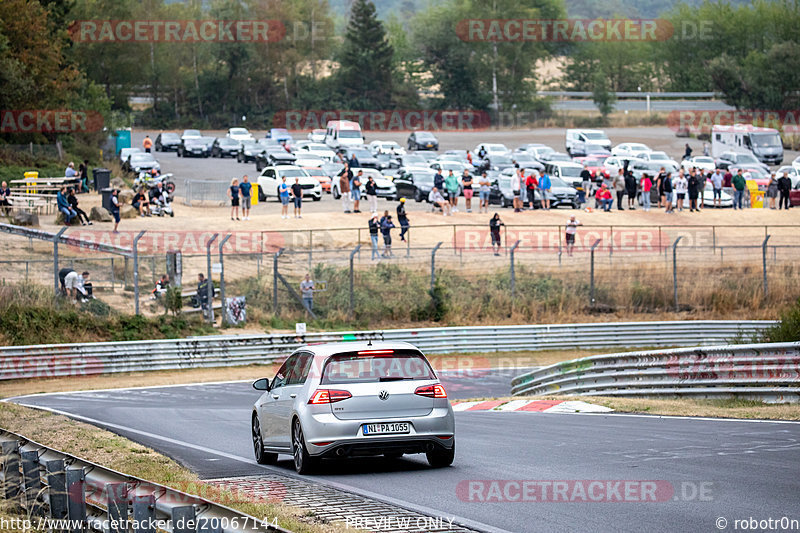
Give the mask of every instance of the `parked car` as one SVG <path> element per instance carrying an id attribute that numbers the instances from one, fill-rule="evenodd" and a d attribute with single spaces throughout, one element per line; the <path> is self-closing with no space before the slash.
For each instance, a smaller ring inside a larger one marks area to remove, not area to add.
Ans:
<path id="1" fill-rule="evenodd" d="M 702 207 L 714 207 L 714 197 L 713 184 L 708 180 L 705 185 L 702 203 Z M 733 207 L 733 200 L 732 196 L 723 190 L 720 194 L 720 206 L 724 208 Z"/>
<path id="2" fill-rule="evenodd" d="M 160 152 L 175 151 L 176 153 L 181 142 L 181 137 L 175 133 L 165 132 L 167 133 L 161 133 L 157 136 L 154 144 L 155 146 L 155 151 Z"/>
<path id="3" fill-rule="evenodd" d="M 558 177 L 554 176 L 550 176 L 551 182 L 551 188 L 548 196 L 552 207 L 568 206 L 576 209 L 580 207 L 577 195 L 577 190 Z M 510 180 L 516 171 L 514 167 L 501 172 L 501 176 L 509 179 L 509 188 L 510 186 Z M 524 168 L 522 173 L 526 176 L 532 173 L 537 174 L 537 180 L 539 172 L 535 169 L 529 168 Z M 534 201 L 534 208 L 540 204 L 541 198 L 537 191 Z M 513 193 L 509 198 L 513 201 Z"/>
<path id="4" fill-rule="evenodd" d="M 262 145 L 254 141 L 246 141 L 241 143 L 240 148 L 237 154 L 237 161 L 240 163 L 254 162 L 259 153 L 264 149 Z"/>
<path id="5" fill-rule="evenodd" d="M 541 163 L 530 154 L 526 152 L 514 152 L 511 157 L 513 163 L 517 166 L 521 168 L 532 168 L 536 169 L 540 172 L 544 170 L 544 164 Z"/>
<path id="6" fill-rule="evenodd" d="M 712 172 L 717 168 L 714 159 L 708 156 L 695 156 L 685 159 L 681 162 L 681 167 L 685 170 L 691 170 L 691 168 L 696 168 Z"/>
<path id="7" fill-rule="evenodd" d="M 356 176 L 360 170 L 363 172 L 361 189 L 362 197 L 365 193 L 365 186 L 369 177 L 372 176 L 376 184 L 377 197 L 389 200 L 394 200 L 397 196 L 397 190 L 393 181 L 386 178 L 377 170 L 373 168 L 360 168 L 356 167 L 351 169 Z M 332 178 L 331 192 L 334 199 L 341 198 L 338 175 Z"/>
<path id="8" fill-rule="evenodd" d="M 266 138 L 271 139 L 278 142 L 282 144 L 290 144 L 293 142 L 293 138 L 291 134 L 289 134 L 288 130 L 284 128 L 272 128 L 266 133 Z"/>
<path id="9" fill-rule="evenodd" d="M 409 136 L 407 140 L 407 147 L 409 151 L 418 150 L 431 150 L 438 151 L 439 147 L 439 141 L 431 132 L 425 131 L 413 131 Z"/>
<path id="10" fill-rule="evenodd" d="M 611 142 L 604 131 L 588 129 L 584 130 L 578 129 L 567 129 L 565 135 L 565 146 L 566 152 L 572 156 L 584 156 L 595 151 L 605 150 L 606 151 L 611 149 Z"/>
<path id="11" fill-rule="evenodd" d="M 321 167 L 326 161 L 326 160 L 316 155 L 305 152 L 300 151 L 294 154 L 295 160 L 294 164 L 298 166 L 305 167 Z"/>
<path id="12" fill-rule="evenodd" d="M 297 159 L 295 155 L 285 149 L 280 145 L 268 145 L 260 152 L 255 156 L 256 170 L 260 172 L 265 168 L 269 166 L 290 165 L 294 165 Z"/>
<path id="13" fill-rule="evenodd" d="M 560 178 L 567 184 L 573 187 L 577 187 L 581 185 L 582 179 L 579 174 L 583 171 L 582 165 L 574 162 L 555 161 L 547 164 L 544 172 L 552 178 Z"/>
<path id="14" fill-rule="evenodd" d="M 791 165 L 793 165 L 791 166 L 799 171 L 800 171 L 800 156 L 798 156 L 798 157 L 794 159 Z"/>
<path id="15" fill-rule="evenodd" d="M 282 182 L 282 178 L 286 177 L 287 184 L 291 185 L 295 183 L 295 178 L 299 178 L 299 182 L 303 191 L 304 197 L 317 201 L 321 200 L 322 188 L 319 180 L 315 177 L 310 176 L 303 168 L 292 165 L 277 165 L 264 167 L 257 180 L 259 197 L 259 201 L 265 201 L 269 198 L 274 198 L 278 199 L 278 185 Z"/>
<path id="16" fill-rule="evenodd" d="M 398 197 L 412 198 L 418 202 L 427 201 L 428 196 L 434 185 L 434 179 L 435 171 L 429 168 L 413 167 L 412 168 L 404 167 L 399 170 L 393 181 Z"/>
<path id="17" fill-rule="evenodd" d="M 381 153 L 374 155 L 378 162 L 378 170 L 388 170 L 399 169 L 401 165 L 399 159 L 395 156 L 391 154 Z"/>
<path id="18" fill-rule="evenodd" d="M 409 153 L 398 158 L 400 163 L 401 167 L 428 167 L 429 163 L 426 158 L 422 157 L 421 153 Z"/>
<path id="19" fill-rule="evenodd" d="M 130 155 L 136 153 L 145 153 L 141 148 L 135 147 L 133 148 L 124 148 L 120 149 L 119 155 L 120 161 L 120 165 L 124 166 Z"/>
<path id="20" fill-rule="evenodd" d="M 241 143 L 233 138 L 224 137 L 222 138 L 216 138 L 213 143 L 211 149 L 211 156 L 220 158 L 229 157 L 236 158 L 240 150 Z"/>
<path id="21" fill-rule="evenodd" d="M 613 148 L 611 151 L 612 155 L 634 158 L 638 158 L 641 153 L 651 152 L 652 150 L 647 145 L 640 143 L 621 143 Z"/>
<path id="22" fill-rule="evenodd" d="M 191 137 L 183 139 L 178 149 L 177 157 L 210 157 L 210 149 L 208 144 L 203 137 Z"/>
<path id="23" fill-rule="evenodd" d="M 434 161 L 430 164 L 430 168 L 437 170 L 441 170 L 443 175 L 447 175 L 451 169 L 458 177 L 463 175 L 464 170 L 468 170 L 472 174 L 476 170 L 472 166 L 460 162 L 443 160 L 439 159 Z"/>
<path id="24" fill-rule="evenodd" d="M 790 205 L 793 207 L 800 206 L 800 180 L 794 186 L 790 192 Z"/>
<path id="25" fill-rule="evenodd" d="M 556 152 L 553 148 L 543 145 L 537 146 L 526 149 L 526 153 L 527 152 L 533 155 L 535 159 L 541 163 L 544 163 L 544 158 L 548 155 Z"/>
<path id="26" fill-rule="evenodd" d="M 326 144 L 309 141 L 299 141 L 294 148 L 294 153 L 299 156 L 301 153 L 306 152 L 322 158 L 329 161 L 332 161 L 338 158 L 335 152 L 329 148 Z"/>
<path id="27" fill-rule="evenodd" d="M 500 156 L 510 156 L 512 152 L 504 144 L 496 143 L 479 143 L 472 152 L 474 154 L 479 157 L 480 152 L 485 153 L 485 157 Z"/>
<path id="28" fill-rule="evenodd" d="M 326 129 L 313 129 L 307 136 L 308 140 L 317 143 L 325 143 Z"/>
<path id="29" fill-rule="evenodd" d="M 546 165 L 548 163 L 561 161 L 566 162 L 572 162 L 572 158 L 567 154 L 562 153 L 552 151 L 554 152 L 548 152 L 542 155 L 540 159 L 541 162 Z"/>
<path id="30" fill-rule="evenodd" d="M 181 138 L 182 140 L 189 139 L 194 139 L 202 137 L 202 132 L 201 134 L 200 130 L 194 129 L 187 129 L 182 133 Z"/>
<path id="31" fill-rule="evenodd" d="M 487 176 L 491 181 L 492 184 L 490 189 L 489 204 L 498 205 L 505 208 L 513 206 L 514 195 L 511 184 L 512 176 L 511 174 L 498 173 L 497 171 L 487 171 Z M 534 208 L 541 208 L 541 197 L 540 193 L 537 189 L 534 194 Z"/>
<path id="32" fill-rule="evenodd" d="M 369 150 L 363 147 L 344 147 L 340 148 L 339 152 L 349 163 L 354 156 L 357 163 L 357 165 L 350 165 L 354 167 L 356 166 L 364 168 L 378 168 L 378 160 Z"/>
<path id="33" fill-rule="evenodd" d="M 385 141 L 375 140 L 368 145 L 371 152 L 375 155 L 381 153 L 385 154 L 402 155 L 406 154 L 406 150 L 400 146 L 396 141 Z"/>
<path id="34" fill-rule="evenodd" d="M 769 167 L 761 162 L 753 155 L 749 153 L 739 153 L 730 151 L 722 153 L 716 161 L 717 167 L 723 169 L 730 169 L 731 167 L 742 168 L 758 168 L 765 172 L 769 172 Z"/>
<path id="35" fill-rule="evenodd" d="M 657 163 L 665 168 L 665 171 L 670 172 L 676 171 L 680 166 L 678 162 L 671 158 L 663 151 L 653 151 L 649 152 L 643 152 L 638 154 L 637 158 L 647 161 Z"/>
<path id="36" fill-rule="evenodd" d="M 590 172 L 592 177 L 592 181 L 599 182 L 610 176 L 607 168 L 603 165 L 609 156 L 592 154 L 588 156 L 574 158 L 573 161 L 582 165 L 585 165 Z"/>
<path id="37" fill-rule="evenodd" d="M 778 178 L 782 177 L 784 172 L 786 172 L 792 183 L 793 188 L 800 180 L 800 170 L 791 166 L 781 166 L 776 172 L 776 177 Z"/>
<path id="38" fill-rule="evenodd" d="M 640 159 L 630 161 L 629 169 L 637 180 L 638 181 L 646 174 L 653 180 L 660 173 L 660 169 L 665 166 L 657 162 L 653 162 Z M 672 170 L 666 169 L 668 173 Z"/>
<path id="39" fill-rule="evenodd" d="M 227 132 L 226 137 L 235 141 L 241 142 L 250 140 L 254 140 L 254 138 L 247 128 L 239 127 L 229 128 Z"/>
<path id="40" fill-rule="evenodd" d="M 505 154 L 493 153 L 495 154 L 490 155 L 484 160 L 484 164 L 478 169 L 479 171 L 490 170 L 502 171 L 505 169 L 514 167 L 514 163 L 512 159 L 509 155 Z"/>
<path id="41" fill-rule="evenodd" d="M 331 193 L 331 186 L 332 180 L 330 176 L 320 167 L 302 167 L 310 176 L 318 180 L 320 184 L 322 191 L 329 194 Z"/>
<path id="42" fill-rule="evenodd" d="M 129 155 L 122 167 L 124 171 L 139 175 L 140 172 L 153 170 L 154 169 L 160 171 L 160 164 L 151 153 L 135 152 Z"/>

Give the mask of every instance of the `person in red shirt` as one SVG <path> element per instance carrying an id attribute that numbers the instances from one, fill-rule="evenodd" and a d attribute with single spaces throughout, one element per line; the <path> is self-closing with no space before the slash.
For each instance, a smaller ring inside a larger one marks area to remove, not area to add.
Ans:
<path id="1" fill-rule="evenodd" d="M 610 212 L 613 202 L 613 198 L 611 193 L 608 189 L 605 184 L 602 184 L 600 190 L 599 188 L 596 194 L 596 198 L 599 202 L 605 212 Z"/>
<path id="2" fill-rule="evenodd" d="M 642 203 L 644 211 L 650 211 L 651 201 L 650 192 L 652 188 L 652 182 L 650 178 L 647 174 L 643 174 L 642 178 L 640 182 L 642 194 Z"/>
<path id="3" fill-rule="evenodd" d="M 525 184 L 527 191 L 527 197 L 529 205 L 529 209 L 534 209 L 535 191 L 538 187 L 538 181 L 535 174 L 531 173 L 526 179 Z"/>

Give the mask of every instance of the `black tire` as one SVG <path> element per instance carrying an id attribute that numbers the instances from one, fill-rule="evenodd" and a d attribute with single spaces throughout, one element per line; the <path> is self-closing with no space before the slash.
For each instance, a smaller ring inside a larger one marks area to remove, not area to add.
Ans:
<path id="1" fill-rule="evenodd" d="M 574 209 L 580 209 L 580 205 L 581 205 L 576 199 L 574 202 L 573 200 L 572 207 Z"/>
<path id="2" fill-rule="evenodd" d="M 301 425 L 297 419 L 293 422 L 292 435 L 292 447 L 295 469 L 298 474 L 305 475 L 312 473 L 318 466 L 319 460 L 313 457 L 309 454 L 305 444 Z"/>
<path id="3" fill-rule="evenodd" d="M 337 200 L 341 198 L 341 194 L 338 189 L 337 187 L 332 187 L 332 194 L 333 198 Z"/>
<path id="4" fill-rule="evenodd" d="M 237 154 L 236 158 L 238 163 L 242 163 L 242 156 L 241 154 Z"/>
<path id="5" fill-rule="evenodd" d="M 264 169 L 263 168 L 261 164 L 260 160 L 256 160 L 256 169 L 259 173 L 260 172 Z"/>
<path id="6" fill-rule="evenodd" d="M 177 157 L 182 157 L 183 153 L 182 155 L 182 150 L 178 149 L 177 151 L 176 149 Z"/>
<path id="7" fill-rule="evenodd" d="M 420 191 L 420 190 L 417 189 L 415 192 L 414 197 L 415 201 L 419 203 L 421 203 L 423 200 L 424 199 Z"/>
<path id="8" fill-rule="evenodd" d="M 449 466 L 453 463 L 455 455 L 455 440 L 451 449 L 444 449 L 438 448 L 425 454 L 431 467 L 436 468 L 440 468 Z"/>
<path id="9" fill-rule="evenodd" d="M 264 202 L 266 201 L 266 197 L 263 192 L 263 191 L 260 186 L 258 189 L 258 192 L 259 202 Z"/>
<path id="10" fill-rule="evenodd" d="M 170 196 L 172 196 L 174 192 L 176 187 L 174 183 L 170 181 L 168 181 L 164 184 L 164 188 Z"/>
<path id="11" fill-rule="evenodd" d="M 257 415 L 253 413 L 251 425 L 251 435 L 254 447 L 254 452 L 255 458 L 258 464 L 266 465 L 275 464 L 277 460 L 278 454 L 266 452 L 264 450 L 263 441 L 260 430 L 260 423 Z"/>
<path id="12" fill-rule="evenodd" d="M 321 200 L 321 194 L 320 196 L 316 196 L 312 197 L 312 200 L 316 202 Z"/>

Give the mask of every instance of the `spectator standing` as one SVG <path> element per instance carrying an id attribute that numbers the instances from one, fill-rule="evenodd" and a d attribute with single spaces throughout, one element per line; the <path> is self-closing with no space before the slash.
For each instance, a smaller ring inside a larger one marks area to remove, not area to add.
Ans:
<path id="1" fill-rule="evenodd" d="M 0 204 L 3 208 L 4 214 L 7 216 L 9 212 L 9 208 L 11 207 L 11 191 L 5 180 L 0 185 Z"/>
<path id="2" fill-rule="evenodd" d="M 345 163 L 344 167 L 339 174 L 339 191 L 341 195 L 343 208 L 344 213 L 351 213 L 351 192 L 350 185 L 353 178 L 353 174 L 352 171 L 347 163 Z"/>
<path id="3" fill-rule="evenodd" d="M 65 177 L 70 178 L 72 178 L 78 176 L 78 174 L 74 166 L 74 162 L 69 162 L 68 165 L 65 170 Z"/>
<path id="4" fill-rule="evenodd" d="M 384 244 L 384 252 L 382 253 L 382 257 L 387 257 L 387 258 L 392 256 L 391 246 L 392 242 L 391 235 L 391 229 L 396 228 L 392 221 L 392 217 L 387 213 L 381 221 L 381 232 L 383 236 Z"/>
<path id="5" fill-rule="evenodd" d="M 648 174 L 644 173 L 642 176 L 640 183 L 642 192 L 641 196 L 643 208 L 644 212 L 649 212 L 651 205 L 651 196 L 652 182 Z"/>
<path id="6" fill-rule="evenodd" d="M 486 172 L 483 172 L 479 180 L 479 213 L 484 212 L 488 214 L 488 210 L 491 184 Z"/>
<path id="7" fill-rule="evenodd" d="M 442 211 L 443 216 L 451 216 L 450 207 L 450 203 L 445 200 L 438 188 L 435 187 L 431 190 L 428 201 L 436 207 L 439 207 Z"/>
<path id="8" fill-rule="evenodd" d="M 621 170 L 620 168 L 612 183 L 616 195 L 618 210 L 624 210 L 623 203 L 623 198 L 625 193 L 626 187 L 625 179 L 622 168 Z"/>
<path id="9" fill-rule="evenodd" d="M 465 198 L 466 210 L 467 213 L 472 213 L 471 204 L 474 193 L 473 186 L 473 179 L 470 173 L 465 168 L 462 178 L 461 182 L 463 193 Z"/>
<path id="10" fill-rule="evenodd" d="M 408 231 L 409 227 L 409 220 L 407 216 L 405 205 L 406 199 L 404 198 L 400 198 L 400 202 L 396 209 L 398 222 L 401 228 L 400 237 L 401 241 L 405 242 L 405 235 Z"/>
<path id="11" fill-rule="evenodd" d="M 146 135 L 145 139 L 143 141 L 143 147 L 145 152 L 147 153 L 151 153 L 152 145 L 152 141 L 149 136 L 150 135 Z"/>
<path id="12" fill-rule="evenodd" d="M 197 306 L 203 311 L 204 317 L 207 312 L 208 308 L 208 282 L 205 278 L 203 273 L 198 273 L 198 281 L 195 299 L 196 297 Z"/>
<path id="13" fill-rule="evenodd" d="M 624 172 L 624 177 L 626 186 L 627 200 L 629 210 L 635 210 L 635 201 L 637 194 L 637 181 L 631 170 L 626 169 Z"/>
<path id="14" fill-rule="evenodd" d="M 505 225 L 501 220 L 498 213 L 495 213 L 490 220 L 489 224 L 493 251 L 495 256 L 499 256 L 501 254 L 499 252 L 501 244 L 500 227 Z"/>
<path id="15" fill-rule="evenodd" d="M 775 211 L 776 207 L 776 200 L 778 196 L 778 179 L 775 172 L 772 172 L 770 176 L 770 180 L 767 187 L 766 196 L 769 200 L 769 208 Z"/>
<path id="16" fill-rule="evenodd" d="M 703 208 L 704 204 L 704 199 L 705 189 L 707 177 L 702 169 L 698 169 L 696 176 L 697 178 L 697 188 L 698 198 L 696 210 L 699 211 Z"/>
<path id="17" fill-rule="evenodd" d="M 526 177 L 525 185 L 527 192 L 528 207 L 532 210 L 535 209 L 535 192 L 538 187 L 538 180 L 535 173 L 533 172 Z"/>
<path id="18" fill-rule="evenodd" d="M 88 166 L 89 162 L 87 158 L 79 166 L 78 172 L 81 179 L 81 192 L 89 192 L 88 179 Z"/>
<path id="19" fill-rule="evenodd" d="M 545 171 L 541 176 L 539 180 L 539 187 L 541 198 L 541 203 L 544 210 L 549 211 L 550 209 L 550 200 L 549 195 L 552 187 L 552 183 L 550 177 Z"/>
<path id="20" fill-rule="evenodd" d="M 112 208 L 111 213 L 114 219 L 115 223 L 113 233 L 118 233 L 118 227 L 120 220 L 120 214 L 119 189 L 113 189 L 111 197 L 111 204 Z"/>
<path id="21" fill-rule="evenodd" d="M 302 206 L 303 192 L 302 187 L 299 182 L 299 177 L 295 177 L 295 183 L 291 185 L 291 191 L 293 200 L 294 208 L 294 214 L 295 218 L 302 218 L 301 212 Z"/>
<path id="22" fill-rule="evenodd" d="M 378 234 L 380 230 L 380 224 L 378 218 L 378 214 L 374 211 L 371 218 L 368 223 L 369 231 L 372 247 L 372 260 L 379 259 L 378 244 Z"/>
<path id="23" fill-rule="evenodd" d="M 576 233 L 577 231 L 577 226 L 581 226 L 583 224 L 576 219 L 575 215 L 571 215 L 566 225 L 565 231 L 566 241 L 566 248 L 568 256 L 572 257 L 573 253 Z"/>
<path id="24" fill-rule="evenodd" d="M 315 285 L 309 274 L 307 273 L 304 279 L 300 284 L 301 295 L 303 300 L 304 307 L 309 311 L 313 311 L 313 296 L 315 289 Z"/>
<path id="25" fill-rule="evenodd" d="M 361 213 L 360 208 L 361 187 L 363 183 L 363 171 L 358 169 L 358 173 L 353 177 L 351 184 L 351 194 L 353 201 L 353 213 Z"/>
<path id="26" fill-rule="evenodd" d="M 458 179 L 454 174 L 452 170 L 450 170 L 447 177 L 445 179 L 445 187 L 447 191 L 448 200 L 451 206 L 451 212 L 453 213 L 458 211 L 457 206 L 459 187 L 459 183 Z"/>
<path id="27" fill-rule="evenodd" d="M 251 203 L 252 185 L 249 181 L 249 177 L 245 174 L 240 185 L 240 190 L 242 199 L 241 203 L 242 211 L 242 220 L 249 220 L 249 215 L 251 207 Z"/>
<path id="28" fill-rule="evenodd" d="M 365 185 L 365 190 L 368 202 L 369 210 L 373 212 L 377 211 L 377 185 L 372 175 L 370 175 Z"/>
<path id="29" fill-rule="evenodd" d="M 672 176 L 670 172 L 667 172 L 663 180 L 663 184 L 665 200 L 665 213 L 674 213 L 673 206 L 673 197 L 674 197 Z"/>
<path id="30" fill-rule="evenodd" d="M 677 177 L 673 182 L 673 185 L 676 197 L 676 206 L 679 212 L 683 211 L 683 207 L 684 201 L 688 187 L 688 182 L 684 174 L 683 168 L 681 169 Z"/>
<path id="31" fill-rule="evenodd" d="M 661 167 L 658 175 L 656 181 L 656 185 L 658 197 L 658 208 L 664 207 L 665 200 L 664 181 L 667 174 L 665 168 L 666 167 Z"/>
<path id="32" fill-rule="evenodd" d="M 83 225 L 92 225 L 92 223 L 89 219 L 86 213 L 78 207 L 78 200 L 75 194 L 74 189 L 70 188 L 68 191 L 68 195 L 67 199 L 70 206 L 73 211 L 77 214 L 77 218 L 81 223 Z"/>
<path id="33" fill-rule="evenodd" d="M 721 207 L 721 196 L 723 184 L 723 175 L 718 167 L 710 178 L 712 184 L 713 194 L 713 203 L 715 208 Z"/>
<path id="34" fill-rule="evenodd" d="M 707 157 L 709 156 L 709 144 L 706 142 L 704 142 L 703 145 L 703 155 Z"/>
<path id="35" fill-rule="evenodd" d="M 77 214 L 70 206 L 66 196 L 66 186 L 62 186 L 58 193 L 56 198 L 59 211 L 63 213 L 65 217 L 65 225 L 69 226 Z"/>
<path id="36" fill-rule="evenodd" d="M 521 170 L 517 168 L 511 178 L 511 187 L 513 196 L 512 203 L 515 213 L 521 212 L 521 189 L 522 183 Z"/>
<path id="37" fill-rule="evenodd" d="M 437 169 L 435 174 L 434 177 L 434 187 L 440 191 L 440 192 L 444 190 L 444 184 L 445 180 L 443 174 L 441 173 L 441 169 Z"/>
<path id="38" fill-rule="evenodd" d="M 791 180 L 789 177 L 787 172 L 784 172 L 782 177 L 778 179 L 777 187 L 780 194 L 779 205 L 779 210 L 784 208 L 789 211 L 790 207 L 790 202 Z"/>
<path id="39" fill-rule="evenodd" d="M 687 142 L 685 145 L 685 150 L 683 158 L 685 161 L 685 159 L 689 159 L 691 156 L 693 151 Z"/>
<path id="40" fill-rule="evenodd" d="M 733 175 L 730 169 L 729 169 L 724 173 L 723 180 L 723 187 L 728 188 L 729 188 L 733 187 L 732 182 Z"/>
<path id="41" fill-rule="evenodd" d="M 281 209 L 281 213 L 282 219 L 288 219 L 288 206 L 290 198 L 290 190 L 288 185 L 286 182 L 286 177 L 282 175 L 282 181 L 278 187 L 278 194 L 282 205 Z"/>
<path id="42" fill-rule="evenodd" d="M 737 174 L 733 177 L 732 182 L 734 190 L 734 198 L 733 205 L 734 209 L 743 209 L 743 202 L 744 192 L 746 188 L 746 180 L 742 174 L 742 170 L 738 168 Z"/>
<path id="43" fill-rule="evenodd" d="M 231 220 L 239 220 L 239 210 L 240 202 L 239 198 L 240 192 L 240 187 L 238 183 L 238 179 L 233 178 L 230 186 L 228 191 L 228 195 L 230 199 L 231 203 Z"/>

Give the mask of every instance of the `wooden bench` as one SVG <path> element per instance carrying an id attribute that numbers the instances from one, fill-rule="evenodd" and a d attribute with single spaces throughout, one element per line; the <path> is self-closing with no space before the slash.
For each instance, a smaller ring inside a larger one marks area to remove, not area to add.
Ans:
<path id="1" fill-rule="evenodd" d="M 81 181 L 81 177 L 41 177 L 34 179 L 17 179 L 9 181 L 9 185 L 12 190 L 18 190 L 30 193 L 37 193 L 40 191 L 49 191 L 58 192 L 62 186 L 72 187 L 76 187 L 80 185 Z"/>

